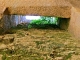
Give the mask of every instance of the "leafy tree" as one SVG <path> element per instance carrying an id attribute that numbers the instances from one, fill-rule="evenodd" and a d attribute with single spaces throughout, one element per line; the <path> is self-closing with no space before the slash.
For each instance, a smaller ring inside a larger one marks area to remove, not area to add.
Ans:
<path id="1" fill-rule="evenodd" d="M 41 16 L 41 20 L 42 20 L 46 21 L 45 20 L 49 23 L 47 24 L 51 24 L 52 17 L 46 16 Z"/>
<path id="2" fill-rule="evenodd" d="M 45 27 L 51 24 L 53 24 L 53 25 L 57 23 L 58 18 L 56 17 L 51 17 L 45 16 L 41 16 L 40 19 L 36 20 L 32 20 L 29 26 L 30 28 L 36 26 L 41 27 Z"/>

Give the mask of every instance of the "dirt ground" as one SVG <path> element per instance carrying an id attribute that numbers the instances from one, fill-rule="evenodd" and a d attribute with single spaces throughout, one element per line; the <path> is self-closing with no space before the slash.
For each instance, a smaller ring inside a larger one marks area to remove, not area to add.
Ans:
<path id="1" fill-rule="evenodd" d="M 80 60 L 80 43 L 79 45 L 80 40 L 78 39 L 76 39 L 69 34 L 68 31 L 56 29 L 30 29 L 28 30 L 24 29 L 20 29 L 15 31 L 17 32 L 13 34 L 9 34 L 1 35 L 0 38 L 0 60 Z"/>

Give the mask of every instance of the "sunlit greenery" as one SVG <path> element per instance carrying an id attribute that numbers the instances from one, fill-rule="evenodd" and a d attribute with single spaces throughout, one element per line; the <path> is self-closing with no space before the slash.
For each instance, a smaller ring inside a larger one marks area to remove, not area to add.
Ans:
<path id="1" fill-rule="evenodd" d="M 30 28 L 36 26 L 37 27 L 44 28 L 48 26 L 55 25 L 57 25 L 58 18 L 57 17 L 53 17 L 41 16 L 40 19 L 34 20 L 31 21 L 29 26 L 28 27 Z"/>
<path id="2" fill-rule="evenodd" d="M 57 17 L 49 17 L 41 16 L 40 19 L 36 20 L 32 20 L 31 24 L 56 24 L 58 19 Z"/>

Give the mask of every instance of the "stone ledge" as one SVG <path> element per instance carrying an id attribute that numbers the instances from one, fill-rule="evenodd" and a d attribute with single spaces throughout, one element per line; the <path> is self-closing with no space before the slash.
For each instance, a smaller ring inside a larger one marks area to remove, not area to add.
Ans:
<path id="1" fill-rule="evenodd" d="M 54 16 L 66 18 L 70 18 L 71 12 L 71 7 L 65 6 L 65 7 L 51 6 L 31 6 L 29 7 L 17 7 L 13 8 L 15 7 L 10 7 L 8 8 L 9 14 L 13 14 L 26 15 L 26 14 L 29 15 L 36 15 L 49 16 Z"/>
<path id="2" fill-rule="evenodd" d="M 8 7 L 8 9 L 7 13 L 8 11 L 7 15 L 8 13 L 11 14 L 18 14 L 27 15 L 25 14 L 32 15 L 36 15 L 49 16 L 54 16 L 66 18 L 70 18 L 71 13 L 70 9 L 71 11 L 71 5 L 68 1 L 64 0 L 23 0 L 25 1 L 21 0 L 1 0 L 1 4 L 3 4 L 3 7 L 6 6 L 7 9 Z M 2 14 L 4 11 L 4 10 L 2 10 L 0 11 Z M 4 9 L 5 8 L 1 8 L 0 9 Z M 2 11 L 3 11 L 3 12 L 2 12 Z"/>

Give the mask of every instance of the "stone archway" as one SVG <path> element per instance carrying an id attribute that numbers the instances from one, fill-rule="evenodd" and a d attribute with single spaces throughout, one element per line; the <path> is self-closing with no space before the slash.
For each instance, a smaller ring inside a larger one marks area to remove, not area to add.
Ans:
<path id="1" fill-rule="evenodd" d="M 21 0 L 1 0 L 0 3 L 0 19 L 5 13 L 6 12 L 8 11 L 7 15 L 8 14 L 12 15 L 10 14 L 26 15 L 27 14 L 31 15 L 35 15 L 50 16 L 55 16 L 65 18 L 70 18 L 71 19 L 69 25 L 69 29 L 68 29 L 71 33 L 77 37 L 77 36 L 80 37 L 80 34 L 78 33 L 79 31 L 80 30 L 78 26 L 80 25 L 78 22 L 78 21 L 80 18 L 79 19 L 80 11 L 80 5 L 79 7 L 80 1 L 78 0 L 74 1 L 76 0 L 23 0 L 25 1 Z M 63 23 L 65 24 L 61 23 L 61 27 L 66 26 L 65 23 L 68 22 L 64 20 L 61 22 L 65 22 Z M 76 21 L 73 19 L 78 19 Z M 74 16 L 75 13 L 75 18 Z"/>

